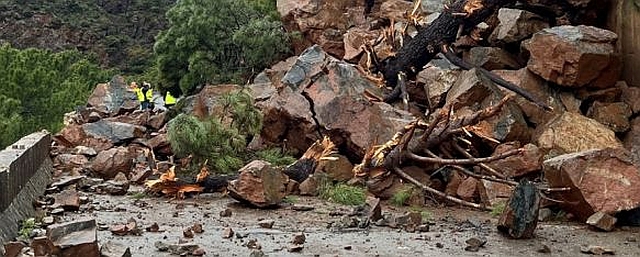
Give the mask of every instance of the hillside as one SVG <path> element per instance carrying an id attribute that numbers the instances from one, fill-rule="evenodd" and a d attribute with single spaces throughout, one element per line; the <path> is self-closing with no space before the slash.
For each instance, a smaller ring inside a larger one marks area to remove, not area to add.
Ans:
<path id="1" fill-rule="evenodd" d="M 70 49 L 76 49 L 86 53 L 93 53 L 104 67 L 117 68 L 125 73 L 137 73 L 143 71 L 152 59 L 154 38 L 167 24 L 165 13 L 176 0 L 122 0 L 104 1 L 56 0 L 46 1 L 24 0 L 2 0 L 0 4 L 0 43 L 9 43 L 16 48 L 26 48 L 31 47 L 47 49 L 56 51 Z"/>

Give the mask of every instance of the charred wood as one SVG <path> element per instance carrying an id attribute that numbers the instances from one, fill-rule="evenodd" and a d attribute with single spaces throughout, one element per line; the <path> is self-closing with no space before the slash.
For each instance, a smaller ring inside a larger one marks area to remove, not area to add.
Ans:
<path id="1" fill-rule="evenodd" d="M 456 40 L 459 29 L 462 25 L 465 31 L 471 29 L 481 22 L 485 20 L 499 8 L 508 4 L 516 3 L 515 0 L 458 0 L 446 7 L 439 17 L 428 26 L 419 28 L 418 33 L 413 39 L 408 41 L 398 52 L 395 56 L 388 58 L 383 68 L 383 76 L 386 81 L 387 85 L 394 88 L 392 92 L 384 98 L 384 102 L 393 102 L 399 97 L 401 89 L 397 87 L 398 81 L 398 73 L 402 71 L 409 77 L 415 77 L 418 72 L 441 51 L 442 46 L 451 44 Z"/>

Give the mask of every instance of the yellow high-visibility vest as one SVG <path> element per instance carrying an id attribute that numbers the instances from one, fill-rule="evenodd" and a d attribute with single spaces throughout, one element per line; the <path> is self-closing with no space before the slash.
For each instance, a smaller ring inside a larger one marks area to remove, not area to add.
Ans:
<path id="1" fill-rule="evenodd" d="M 169 91 L 167 91 L 165 98 L 165 104 L 168 105 L 174 104 L 176 103 L 176 99 L 173 97 Z"/>
<path id="2" fill-rule="evenodd" d="M 136 93 L 137 99 L 141 102 L 143 102 L 145 99 L 145 97 L 143 93 L 141 88 L 134 88 L 134 92 Z"/>
<path id="3" fill-rule="evenodd" d="M 153 89 L 149 88 L 146 93 L 146 100 L 151 101 L 153 98 Z"/>

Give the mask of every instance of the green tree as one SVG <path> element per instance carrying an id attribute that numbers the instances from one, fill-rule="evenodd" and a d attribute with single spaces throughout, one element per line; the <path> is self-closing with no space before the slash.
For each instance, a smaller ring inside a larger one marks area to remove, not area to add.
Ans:
<path id="1" fill-rule="evenodd" d="M 168 125 L 168 138 L 173 151 L 178 157 L 192 155 L 194 163 L 201 164 L 205 162 L 215 170 L 221 173 L 229 173 L 238 170 L 244 163 L 246 154 L 247 137 L 259 133 L 262 123 L 262 117 L 260 111 L 253 107 L 252 97 L 247 93 L 240 91 L 223 95 L 219 103 L 222 107 L 222 113 L 216 116 L 211 116 L 200 120 L 194 116 L 184 114 L 180 114 L 170 121 Z"/>
<path id="2" fill-rule="evenodd" d="M 21 109 L 21 105 L 20 101 L 5 96 L 1 94 L 0 95 L 0 147 L 3 148 L 10 144 L 14 142 L 15 137 L 21 133 L 21 125 L 23 122 L 21 115 L 20 117 Z"/>
<path id="3" fill-rule="evenodd" d="M 192 93 L 198 85 L 209 83 L 213 84 L 230 82 L 239 83 L 252 73 L 263 69 L 289 52 L 288 36 L 284 31 L 280 22 L 273 18 L 275 5 L 274 0 L 180 0 L 167 13 L 170 28 L 159 33 L 154 48 L 159 77 L 164 88 L 179 86 L 184 93 Z"/>
<path id="4" fill-rule="evenodd" d="M 113 74 L 108 70 L 103 70 L 85 56 L 77 51 L 65 51 L 57 53 L 45 50 L 31 48 L 23 50 L 12 48 L 9 44 L 0 46 L 0 66 L 4 67 L 0 72 L 0 81 L 2 81 L 0 100 L 0 147 L 4 147 L 25 135 L 29 133 L 43 129 L 56 132 L 62 128 L 63 114 L 72 110 L 76 106 L 85 104 L 88 97 L 94 87 L 97 83 L 107 81 Z"/>

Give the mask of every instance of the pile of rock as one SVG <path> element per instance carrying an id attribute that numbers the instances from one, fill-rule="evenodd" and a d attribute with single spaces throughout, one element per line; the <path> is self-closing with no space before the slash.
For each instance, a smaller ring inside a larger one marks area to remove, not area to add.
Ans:
<path id="1" fill-rule="evenodd" d="M 635 210 L 640 204 L 638 168 L 640 153 L 636 143 L 640 129 L 636 116 L 640 109 L 637 95 L 640 89 L 619 81 L 621 64 L 615 49 L 617 35 L 596 23 L 587 23 L 589 17 L 599 12 L 597 1 L 568 1 L 568 6 L 576 11 L 570 16 L 539 14 L 519 9 L 502 8 L 493 17 L 474 29 L 473 36 L 463 36 L 455 44 L 466 62 L 483 68 L 524 89 L 553 107 L 553 111 L 546 111 L 519 96 L 496 116 L 466 129 L 484 141 L 486 155 L 497 155 L 516 148 L 524 148 L 524 154 L 488 163 L 489 167 L 501 172 L 504 177 L 514 179 L 545 177 L 550 186 L 571 189 L 551 194 L 555 198 L 568 204 L 566 210 L 583 222 L 594 213 L 603 212 L 612 215 L 624 210 Z M 386 58 L 398 47 L 388 40 L 375 40 L 390 31 L 400 40 L 400 30 L 413 37 L 417 32 L 407 14 L 413 7 L 410 2 L 397 0 L 377 1 L 369 17 L 362 12 L 364 6 L 347 4 L 343 1 L 305 2 L 280 0 L 278 7 L 287 28 L 301 31 L 305 38 L 295 46 L 300 55 L 278 64 L 259 75 L 251 87 L 265 116 L 265 126 L 260 137 L 254 144 L 279 144 L 284 140 L 291 151 L 301 153 L 322 135 L 328 135 L 346 157 L 354 164 L 358 164 L 367 148 L 387 140 L 415 117 L 422 117 L 427 99 L 437 108 L 453 104 L 456 114 L 479 110 L 496 102 L 509 92 L 497 87 L 476 69 L 463 71 L 443 59 L 433 59 L 408 87 L 412 103 L 409 113 L 385 103 L 367 101 L 366 94 L 380 94 L 380 88 L 360 72 L 368 60 L 363 45 L 372 45 L 377 57 Z M 508 198 L 513 187 L 452 172 L 444 180 L 431 177 L 435 167 L 415 167 L 405 169 L 423 183 L 460 198 L 490 206 Z M 399 178 L 391 176 L 383 181 L 368 181 L 369 192 L 387 199 L 404 186 Z M 428 24 L 440 11 L 426 6 L 443 6 L 437 1 L 423 1 L 421 23 Z M 532 5 L 547 4 L 552 13 L 562 13 L 563 4 L 529 1 Z M 543 207 L 551 205 L 549 201 L 542 201 Z M 396 23 L 389 28 L 391 19 Z"/>
<path id="2" fill-rule="evenodd" d="M 524 153 L 468 169 L 479 171 L 488 167 L 498 171 L 502 177 L 515 180 L 544 177 L 551 187 L 569 188 L 552 196 L 572 206 L 566 209 L 582 221 L 598 211 L 612 216 L 621 211 L 635 210 L 640 204 L 638 167 L 640 155 L 637 145 L 640 123 L 635 116 L 640 110 L 640 89 L 618 81 L 621 64 L 615 51 L 616 33 L 600 28 L 578 24 L 580 18 L 549 17 L 523 10 L 503 8 L 485 23 L 474 29 L 473 36 L 463 36 L 455 44 L 465 61 L 481 67 L 526 90 L 553 107 L 553 111 L 546 111 L 519 96 L 509 103 L 497 115 L 465 129 L 483 147 L 475 154 L 483 156 L 495 156 L 521 147 Z M 278 7 L 287 28 L 301 31 L 304 39 L 295 44 L 298 55 L 281 62 L 259 74 L 251 85 L 207 85 L 198 94 L 184 98 L 180 104 L 181 112 L 215 115 L 217 100 L 222 94 L 247 88 L 264 116 L 264 127 L 249 145 L 251 149 L 280 146 L 300 156 L 314 143 L 328 136 L 338 151 L 314 167 L 309 178 L 298 181 L 283 177 L 277 181 L 260 179 L 262 185 L 273 185 L 273 199 L 259 200 L 268 205 L 278 203 L 286 193 L 317 194 L 315 175 L 329 174 L 333 180 L 364 183 L 372 194 L 383 199 L 389 198 L 407 186 L 405 181 L 396 176 L 369 177 L 362 181 L 354 180 L 353 166 L 360 163 L 369 148 L 386 141 L 416 118 L 428 119 L 425 106 L 428 101 L 436 111 L 446 105 L 453 106 L 456 114 L 465 114 L 491 106 L 510 93 L 498 87 L 477 69 L 464 71 L 443 59 L 433 59 L 407 87 L 411 100 L 407 111 L 397 105 L 371 100 L 385 91 L 364 73 L 368 57 L 362 46 L 368 44 L 380 59 L 390 56 L 397 50 L 402 31 L 413 37 L 417 31 L 407 14 L 413 7 L 410 2 L 398 0 L 377 1 L 370 16 L 364 16 L 364 6 L 335 0 L 321 2 L 278 0 Z M 166 133 L 166 113 L 138 112 L 134 94 L 128 90 L 122 78 L 116 77 L 109 83 L 98 85 L 87 106 L 66 117 L 67 126 L 57 135 L 51 153 L 59 173 L 72 178 L 89 174 L 100 179 L 78 178 L 76 187 L 97 192 L 124 194 L 129 182 L 142 183 L 154 170 L 165 171 L 154 161 L 172 156 Z M 512 186 L 468 176 L 464 173 L 411 163 L 402 169 L 422 183 L 463 200 L 493 207 L 511 196 Z M 268 163 L 253 163 L 241 170 L 254 174 L 234 182 L 234 194 L 243 195 L 237 188 L 245 188 L 248 195 L 255 188 L 243 186 L 243 179 L 256 180 L 255 170 L 272 174 Z M 441 1 L 423 1 L 419 22 L 424 26 L 437 17 Z M 579 15 L 593 12 L 592 4 L 576 6 Z M 389 31 L 397 41 L 375 40 L 381 37 L 390 38 Z M 424 200 L 419 195 L 413 198 L 417 204 Z M 51 188 L 63 189 L 67 185 L 60 184 Z M 544 207 L 552 204 L 542 200 Z"/>
<path id="3" fill-rule="evenodd" d="M 168 143 L 166 133 L 166 112 L 154 113 L 150 111 L 139 111 L 139 106 L 134 93 L 130 90 L 122 77 L 116 76 L 108 83 L 97 85 L 88 101 L 88 105 L 65 116 L 65 126 L 59 133 L 54 136 L 54 144 L 51 148 L 51 155 L 58 180 L 48 191 L 64 190 L 67 186 L 75 186 L 77 190 L 118 195 L 126 194 L 130 182 L 137 183 L 143 183 L 154 170 L 162 166 L 155 163 L 156 157 L 164 159 L 171 155 L 171 149 Z"/>

